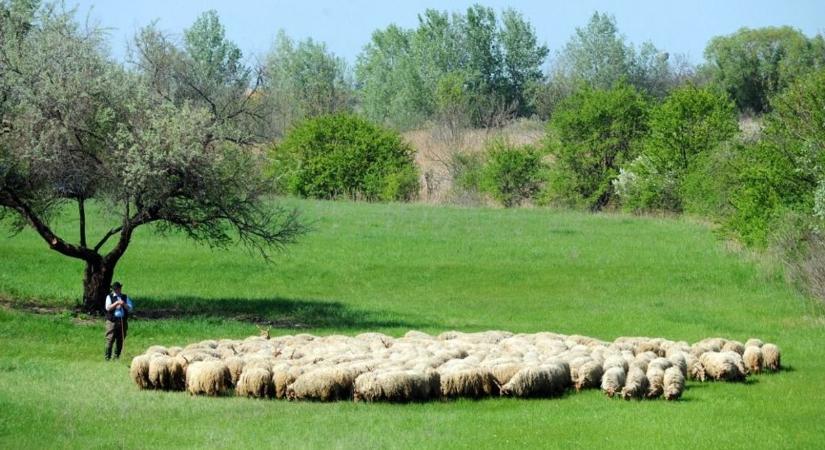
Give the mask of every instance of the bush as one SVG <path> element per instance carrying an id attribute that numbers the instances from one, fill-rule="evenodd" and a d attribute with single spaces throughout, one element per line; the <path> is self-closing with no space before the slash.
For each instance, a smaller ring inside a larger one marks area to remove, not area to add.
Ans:
<path id="1" fill-rule="evenodd" d="M 732 213 L 725 224 L 750 244 L 765 245 L 772 229 L 789 213 L 797 213 L 809 218 L 814 218 L 823 201 L 816 195 L 825 177 L 825 69 L 804 77 L 790 86 L 784 93 L 772 100 L 773 111 L 766 117 L 762 141 L 746 148 L 739 154 L 737 187 L 731 194 Z"/>
<path id="2" fill-rule="evenodd" d="M 572 206 L 586 206 L 595 211 L 604 207 L 611 201 L 613 193 L 612 180 L 619 174 L 619 168 L 633 160 L 637 153 L 637 141 L 647 133 L 647 101 L 633 87 L 625 83 L 619 83 L 610 90 L 596 89 L 585 86 L 563 101 L 554 113 L 549 126 L 558 138 L 557 142 L 549 144 L 549 151 L 556 159 L 551 172 L 548 199 L 549 203 L 560 203 Z"/>
<path id="3" fill-rule="evenodd" d="M 678 185 L 672 171 L 660 172 L 647 156 L 640 156 L 625 168 L 621 169 L 619 174 L 613 182 L 615 192 L 621 203 L 622 207 L 625 211 L 638 213 L 656 210 L 675 211 L 681 210 L 681 202 L 678 190 Z"/>
<path id="4" fill-rule="evenodd" d="M 532 200 L 540 190 L 546 178 L 546 167 L 542 161 L 542 155 L 534 148 L 528 145 L 517 147 L 510 146 L 501 140 L 495 140 L 488 147 L 486 151 L 486 162 L 480 174 L 480 184 L 482 191 L 487 193 L 506 207 L 518 206 L 527 200 Z"/>
<path id="5" fill-rule="evenodd" d="M 404 142 L 398 133 L 380 128 L 361 118 L 351 114 L 337 114 L 318 117 L 304 121 L 291 130 L 283 141 L 272 149 L 270 173 L 278 191 L 306 197 L 327 199 L 344 198 L 374 201 L 410 200 L 416 196 L 419 186 L 418 170 L 414 162 L 414 152 L 410 145 Z"/>
<path id="6" fill-rule="evenodd" d="M 614 186 L 622 189 L 620 199 L 625 210 L 636 211 L 664 210 L 678 212 L 683 210 L 683 183 L 686 178 L 691 178 L 691 202 L 702 199 L 696 194 L 711 195 L 715 193 L 694 182 L 701 181 L 690 175 L 694 171 L 707 168 L 709 154 L 721 143 L 733 137 L 738 129 L 738 125 L 733 103 L 725 95 L 706 88 L 698 88 L 691 85 L 686 85 L 672 92 L 663 103 L 652 109 L 649 122 L 650 130 L 642 145 L 642 156 L 624 168 L 624 172 L 634 174 L 632 185 L 618 179 Z M 713 174 L 700 170 L 705 175 Z M 630 179 L 625 175 L 624 180 Z"/>

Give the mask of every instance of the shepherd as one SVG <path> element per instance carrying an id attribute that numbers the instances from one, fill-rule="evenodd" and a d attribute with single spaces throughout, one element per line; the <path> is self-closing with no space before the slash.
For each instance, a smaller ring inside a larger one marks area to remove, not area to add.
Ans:
<path id="1" fill-rule="evenodd" d="M 112 355 L 112 350 L 113 342 L 115 345 L 115 359 L 119 359 L 127 333 L 128 327 L 128 317 L 133 308 L 133 304 L 130 298 L 126 294 L 122 293 L 122 284 L 116 281 L 112 285 L 113 292 L 106 297 L 105 308 L 106 325 L 105 330 L 105 338 L 106 342 L 105 353 L 105 360 L 110 360 Z"/>

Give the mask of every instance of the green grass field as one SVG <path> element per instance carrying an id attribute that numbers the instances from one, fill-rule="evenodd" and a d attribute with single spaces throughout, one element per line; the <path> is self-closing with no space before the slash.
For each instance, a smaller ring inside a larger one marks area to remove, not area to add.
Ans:
<path id="1" fill-rule="evenodd" d="M 39 314 L 21 306 L 72 307 L 81 293 L 81 265 L 48 251 L 32 232 L 0 239 L 0 294 L 7 306 L 0 309 L 0 448 L 195 447 L 288 448 L 319 447 L 465 447 L 694 448 L 822 448 L 825 444 L 825 323 L 821 310 L 751 259 L 730 250 L 706 227 L 689 221 L 561 212 L 543 209 L 498 210 L 291 200 L 313 223 L 314 231 L 269 264 L 242 249 L 210 250 L 176 236 L 158 237 L 148 229 L 139 230 L 116 275 L 141 310 L 163 318 L 133 320 L 123 361 L 103 362 L 103 324 L 63 313 Z M 611 339 L 623 335 L 650 335 L 692 341 L 716 335 L 743 340 L 754 335 L 781 345 L 786 372 L 751 377 L 747 384 L 691 383 L 681 402 L 609 400 L 595 390 L 549 400 L 494 399 L 405 405 L 337 403 L 330 404 L 191 397 L 186 394 L 139 391 L 128 377 L 128 361 L 151 344 L 180 345 L 208 338 L 239 338 L 258 333 L 253 321 L 270 321 L 282 326 L 272 333 L 356 334 L 368 330 L 400 335 L 412 328 L 425 331 L 502 329 L 517 332 L 553 331 Z M 92 234 L 99 236 L 105 228 L 99 222 Z M 74 236 L 74 224 L 59 228 Z"/>

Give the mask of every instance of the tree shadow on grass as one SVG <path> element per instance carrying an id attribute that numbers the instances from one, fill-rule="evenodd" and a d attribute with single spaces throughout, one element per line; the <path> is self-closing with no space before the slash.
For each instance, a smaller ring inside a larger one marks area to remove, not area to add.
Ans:
<path id="1" fill-rule="evenodd" d="M 352 308 L 340 302 L 309 299 L 293 299 L 278 297 L 260 299 L 236 298 L 227 298 L 175 297 L 167 298 L 143 297 L 136 306 L 134 317 L 138 319 L 167 319 L 212 318 L 234 320 L 278 328 L 336 328 L 359 329 L 394 328 L 422 328 L 435 326 L 434 324 L 410 319 L 393 312 L 362 310 Z"/>

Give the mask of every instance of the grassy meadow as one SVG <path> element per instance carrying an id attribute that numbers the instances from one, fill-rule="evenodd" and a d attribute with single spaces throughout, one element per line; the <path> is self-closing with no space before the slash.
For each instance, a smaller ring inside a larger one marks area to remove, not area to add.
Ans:
<path id="1" fill-rule="evenodd" d="M 450 447 L 679 448 L 821 448 L 825 443 L 825 322 L 822 311 L 754 258 L 729 249 L 708 227 L 685 219 L 661 219 L 529 209 L 452 208 L 413 204 L 375 204 L 288 200 L 312 222 L 314 230 L 269 263 L 243 249 L 215 250 L 196 245 L 178 235 L 158 236 L 147 228 L 139 230 L 116 275 L 136 304 L 138 317 L 132 321 L 122 361 L 103 362 L 103 322 L 63 312 L 80 298 L 82 265 L 48 250 L 31 230 L 0 241 L 0 374 L 0 448 L 197 447 L 364 448 Z M 426 331 L 503 329 L 515 332 L 552 331 L 611 339 L 624 335 L 645 335 L 692 341 L 715 335 L 744 340 L 753 335 L 780 345 L 788 371 L 751 377 L 747 384 L 691 383 L 681 402 L 609 400 L 595 390 L 548 400 L 486 399 L 403 405 L 339 403 L 330 404 L 191 397 L 187 394 L 139 391 L 128 377 L 129 360 L 151 344 L 181 345 L 208 338 L 239 338 L 258 333 L 255 323 L 274 323 L 273 334 L 383 332 L 398 336 L 410 329 Z M 101 236 L 107 226 L 97 217 L 90 235 Z M 58 229 L 74 237 L 76 224 L 66 220 Z"/>

